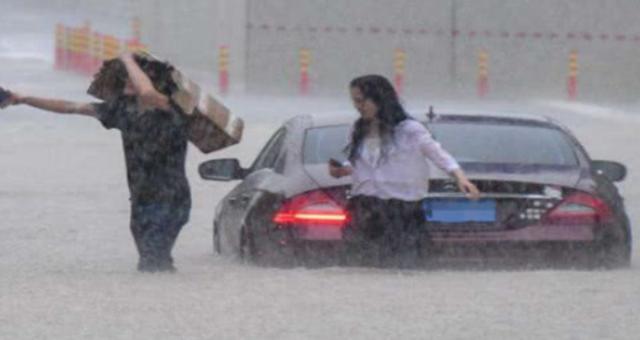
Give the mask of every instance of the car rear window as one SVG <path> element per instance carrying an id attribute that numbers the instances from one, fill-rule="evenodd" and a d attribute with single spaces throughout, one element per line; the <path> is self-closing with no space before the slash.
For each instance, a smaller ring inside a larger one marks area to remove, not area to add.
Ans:
<path id="1" fill-rule="evenodd" d="M 331 158 L 342 161 L 346 160 L 346 156 L 343 151 L 348 143 L 348 134 L 351 127 L 347 125 L 332 126 L 308 129 L 306 132 L 303 149 L 303 164 L 312 164 L 325 163 Z"/>
<path id="2" fill-rule="evenodd" d="M 460 162 L 483 163 L 530 164 L 572 166 L 578 165 L 575 148 L 566 134 L 560 130 L 543 126 L 539 126 L 470 122 L 466 123 L 444 123 L 430 124 L 429 127 L 435 138 L 440 141 L 444 148 L 452 154 Z"/>
<path id="3" fill-rule="evenodd" d="M 566 134 L 560 130 L 551 127 L 477 122 L 440 122 L 427 125 L 429 129 L 444 148 L 448 151 L 461 163 L 535 164 L 544 165 L 577 166 L 578 162 L 573 144 Z M 307 130 L 304 143 L 303 160 L 305 164 L 326 163 L 330 157 L 343 161 L 346 157 L 343 151 L 348 142 L 348 136 L 349 126 L 345 125 L 314 128 Z"/>

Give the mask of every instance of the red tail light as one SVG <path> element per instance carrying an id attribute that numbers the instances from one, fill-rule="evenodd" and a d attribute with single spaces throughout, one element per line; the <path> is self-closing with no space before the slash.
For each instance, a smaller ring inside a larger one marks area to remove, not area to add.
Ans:
<path id="1" fill-rule="evenodd" d="M 579 223 L 594 223 L 608 220 L 613 216 L 610 208 L 605 202 L 598 198 L 589 194 L 579 192 L 570 195 L 548 213 L 544 219 L 548 222 L 557 224 L 566 223 L 572 224 Z"/>
<path id="2" fill-rule="evenodd" d="M 336 226 L 343 226 L 347 223 L 349 218 L 346 210 L 325 193 L 321 191 L 315 191 L 294 197 L 283 205 L 274 216 L 273 222 L 282 225 L 290 225 L 321 226 L 325 225 Z"/>

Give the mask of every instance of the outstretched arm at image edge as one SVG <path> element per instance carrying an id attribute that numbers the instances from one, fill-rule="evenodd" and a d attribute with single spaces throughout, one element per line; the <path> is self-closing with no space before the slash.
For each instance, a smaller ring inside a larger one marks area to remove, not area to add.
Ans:
<path id="1" fill-rule="evenodd" d="M 97 118 L 97 113 L 94 106 L 90 103 L 81 103 L 55 99 L 30 96 L 24 96 L 16 93 L 12 93 L 8 103 L 11 105 L 18 105 L 22 104 L 50 112 L 61 114 L 76 114 L 89 116 Z"/>

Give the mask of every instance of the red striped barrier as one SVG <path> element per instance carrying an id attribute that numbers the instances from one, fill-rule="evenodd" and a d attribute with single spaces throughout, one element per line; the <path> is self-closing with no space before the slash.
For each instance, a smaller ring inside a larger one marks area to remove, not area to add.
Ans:
<path id="1" fill-rule="evenodd" d="M 219 47 L 218 56 L 218 81 L 219 91 L 222 95 L 226 95 L 229 91 L 230 80 L 229 77 L 229 67 L 230 55 L 229 48 L 226 44 Z"/>
<path id="2" fill-rule="evenodd" d="M 306 48 L 301 48 L 299 51 L 299 62 L 300 72 L 299 87 L 299 91 L 301 95 L 305 95 L 309 94 L 310 90 L 310 85 L 309 70 L 311 62 L 311 51 Z"/>
<path id="3" fill-rule="evenodd" d="M 86 22 L 83 26 L 77 27 L 66 26 L 62 24 L 58 23 L 55 28 L 54 68 L 58 70 L 67 70 L 89 75 L 93 74 L 101 67 L 103 60 L 116 58 L 123 52 L 123 48 L 133 52 L 142 51 L 146 51 L 147 47 L 140 41 L 140 19 L 134 18 L 132 22 L 132 38 L 126 41 L 124 41 L 116 37 L 98 32 L 92 31 L 90 23 Z"/>
<path id="4" fill-rule="evenodd" d="M 477 85 L 477 94 L 480 99 L 486 97 L 489 91 L 489 57 L 488 53 L 484 50 L 480 50 L 478 54 L 478 59 L 477 64 L 478 62 Z"/>
<path id="5" fill-rule="evenodd" d="M 395 50 L 394 57 L 394 81 L 396 90 L 399 95 L 402 95 L 404 91 L 404 82 L 406 62 L 406 52 L 402 49 L 399 48 Z"/>
<path id="6" fill-rule="evenodd" d="M 569 100 L 573 101 L 577 99 L 578 91 L 578 52 L 574 50 L 570 52 L 568 69 L 569 69 L 568 75 L 567 86 L 567 94 Z"/>

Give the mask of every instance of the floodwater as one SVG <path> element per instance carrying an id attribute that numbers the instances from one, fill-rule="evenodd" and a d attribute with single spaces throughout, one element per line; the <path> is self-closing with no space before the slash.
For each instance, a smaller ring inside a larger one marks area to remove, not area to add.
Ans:
<path id="1" fill-rule="evenodd" d="M 188 176 L 193 190 L 193 216 L 179 237 L 174 253 L 178 274 L 141 274 L 135 271 L 137 256 L 129 230 L 129 201 L 119 133 L 105 130 L 91 118 L 54 115 L 22 106 L 0 111 L 0 326 L 0 339 L 212 339 L 331 339 L 335 338 L 482 339 L 633 339 L 640 331 L 640 256 L 638 240 L 634 241 L 633 262 L 630 269 L 606 271 L 561 270 L 448 270 L 418 271 L 357 268 L 285 269 L 262 268 L 213 255 L 211 225 L 216 203 L 234 184 L 201 181 L 196 170 L 199 162 L 215 157 L 238 157 L 246 167 L 273 131 L 286 117 L 312 110 L 325 111 L 349 108 L 348 98 L 284 98 L 233 96 L 223 99 L 232 111 L 244 118 L 248 126 L 242 143 L 217 154 L 203 155 L 191 146 L 188 157 Z M 640 121 L 636 107 L 617 108 L 533 99 L 522 103 L 484 103 L 482 110 L 514 110 L 553 116 L 572 129 L 595 159 L 613 159 L 627 164 L 630 175 L 621 187 L 636 236 L 640 214 L 640 188 L 636 188 L 640 158 L 636 144 Z M 16 48 L 11 41 L 17 32 L 0 35 L 0 85 L 26 93 L 77 100 L 92 100 L 83 94 L 90 80 L 86 77 L 54 71 L 36 35 L 27 47 Z M 426 103 L 409 99 L 409 106 L 419 107 Z"/>

